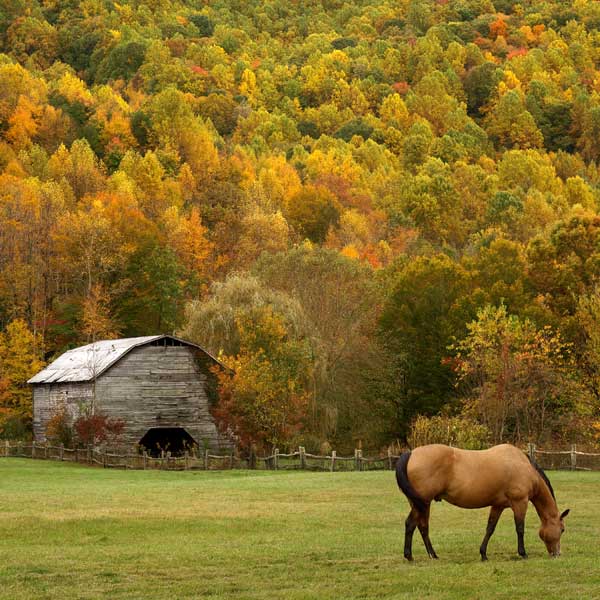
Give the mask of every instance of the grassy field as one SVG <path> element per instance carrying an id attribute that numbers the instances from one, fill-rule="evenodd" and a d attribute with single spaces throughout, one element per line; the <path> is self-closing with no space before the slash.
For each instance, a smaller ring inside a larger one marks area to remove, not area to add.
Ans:
<path id="1" fill-rule="evenodd" d="M 489 545 L 488 563 L 480 563 L 478 549 L 486 525 L 487 511 L 466 511 L 441 503 L 432 508 L 431 536 L 440 561 L 427 559 L 419 535 L 415 534 L 415 563 L 409 564 L 402 559 L 403 523 L 408 505 L 397 489 L 392 472 L 349 473 L 261 472 L 123 472 L 23 459 L 0 459 L 0 598 L 10 600 L 123 598 L 144 600 L 196 598 L 259 599 L 511 599 L 520 598 L 569 599 L 600 599 L 600 473 L 550 472 L 561 508 L 571 507 L 560 560 L 550 560 L 537 536 L 538 519 L 532 506 L 527 518 L 526 545 L 530 558 L 524 561 L 516 558 L 516 539 L 511 513 L 505 512 Z"/>

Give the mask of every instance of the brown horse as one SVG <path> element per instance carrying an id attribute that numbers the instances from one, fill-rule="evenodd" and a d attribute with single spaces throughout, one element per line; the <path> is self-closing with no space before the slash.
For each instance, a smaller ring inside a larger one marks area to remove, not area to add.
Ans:
<path id="1" fill-rule="evenodd" d="M 527 556 L 524 545 L 524 523 L 529 500 L 533 503 L 541 522 L 539 536 L 544 542 L 550 555 L 556 557 L 560 555 L 560 538 L 565 529 L 563 520 L 570 510 L 559 513 L 551 484 L 542 469 L 517 448 L 508 444 L 499 445 L 483 451 L 471 451 L 436 444 L 419 447 L 400 456 L 396 468 L 396 476 L 399 487 L 407 497 L 411 506 L 411 511 L 405 522 L 405 536 L 404 557 L 412 561 L 412 539 L 415 528 L 418 527 L 430 558 L 437 558 L 429 537 L 429 520 L 431 500 L 444 500 L 456 506 L 464 508 L 476 508 L 491 507 L 486 532 L 480 548 L 481 560 L 487 560 L 487 546 L 503 510 L 509 507 L 513 510 L 518 542 L 518 553 L 523 559 Z"/>

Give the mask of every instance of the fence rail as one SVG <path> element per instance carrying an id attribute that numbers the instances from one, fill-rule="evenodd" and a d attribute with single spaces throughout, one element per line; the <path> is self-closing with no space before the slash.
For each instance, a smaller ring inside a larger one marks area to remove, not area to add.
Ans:
<path id="1" fill-rule="evenodd" d="M 55 445 L 4 441 L 0 443 L 0 458 L 21 457 L 36 459 L 73 462 L 106 468 L 176 470 L 220 470 L 233 469 L 300 470 L 337 472 L 350 471 L 393 470 L 399 456 L 388 450 L 387 455 L 369 458 L 363 456 L 362 450 L 356 449 L 353 456 L 338 456 L 335 450 L 328 455 L 319 455 L 307 453 L 304 447 L 299 447 L 297 451 L 289 453 L 281 453 L 276 448 L 271 455 L 265 456 L 252 455 L 247 458 L 242 458 L 232 453 L 225 455 L 211 454 L 208 450 L 187 452 L 181 456 L 173 456 L 168 452 L 164 452 L 159 456 L 152 456 L 146 452 L 118 452 L 89 447 L 76 449 L 71 449 Z M 530 443 L 527 448 L 527 452 L 543 469 L 590 470 L 600 470 L 600 453 L 580 452 L 574 444 L 570 450 L 543 450 Z"/>
<path id="2" fill-rule="evenodd" d="M 550 470 L 584 470 L 589 471 L 600 470 L 600 453 L 578 451 L 576 445 L 572 445 L 569 450 L 545 450 L 539 449 L 533 444 L 529 444 L 527 452 L 542 468 Z"/>
<path id="3" fill-rule="evenodd" d="M 241 458 L 233 453 L 225 455 L 211 454 L 208 450 L 187 452 L 180 456 L 172 456 L 170 452 L 164 452 L 159 456 L 153 456 L 145 452 L 118 452 L 90 447 L 86 448 L 71 449 L 56 445 L 4 441 L 0 443 L 0 458 L 17 457 L 73 462 L 106 468 L 177 470 L 215 470 L 238 469 L 287 470 L 336 471 L 359 471 L 393 469 L 398 457 L 389 451 L 387 456 L 372 458 L 363 457 L 361 450 L 357 449 L 352 457 L 338 456 L 335 450 L 329 455 L 319 455 L 308 453 L 300 446 L 296 452 L 282 453 L 275 449 L 271 455 L 263 456 L 252 454 L 246 458 Z"/>

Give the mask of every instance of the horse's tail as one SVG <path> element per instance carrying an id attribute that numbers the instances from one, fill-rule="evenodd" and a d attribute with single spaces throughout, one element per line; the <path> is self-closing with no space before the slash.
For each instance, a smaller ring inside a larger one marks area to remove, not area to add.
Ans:
<path id="1" fill-rule="evenodd" d="M 411 455 L 411 451 L 409 451 L 402 454 L 399 458 L 396 465 L 396 479 L 399 487 L 409 500 L 414 507 L 421 512 L 427 511 L 427 503 L 419 496 L 410 483 L 407 472 L 407 465 Z"/>

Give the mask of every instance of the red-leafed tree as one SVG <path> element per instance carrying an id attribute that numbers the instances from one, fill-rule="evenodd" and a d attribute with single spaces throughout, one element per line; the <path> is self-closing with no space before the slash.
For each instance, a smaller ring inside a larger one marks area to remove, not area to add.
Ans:
<path id="1" fill-rule="evenodd" d="M 117 443 L 125 427 L 125 422 L 120 419 L 113 419 L 102 413 L 97 413 L 93 414 L 82 414 L 74 423 L 74 429 L 79 443 L 85 445 L 89 444 L 94 445 L 107 442 L 111 444 Z"/>

